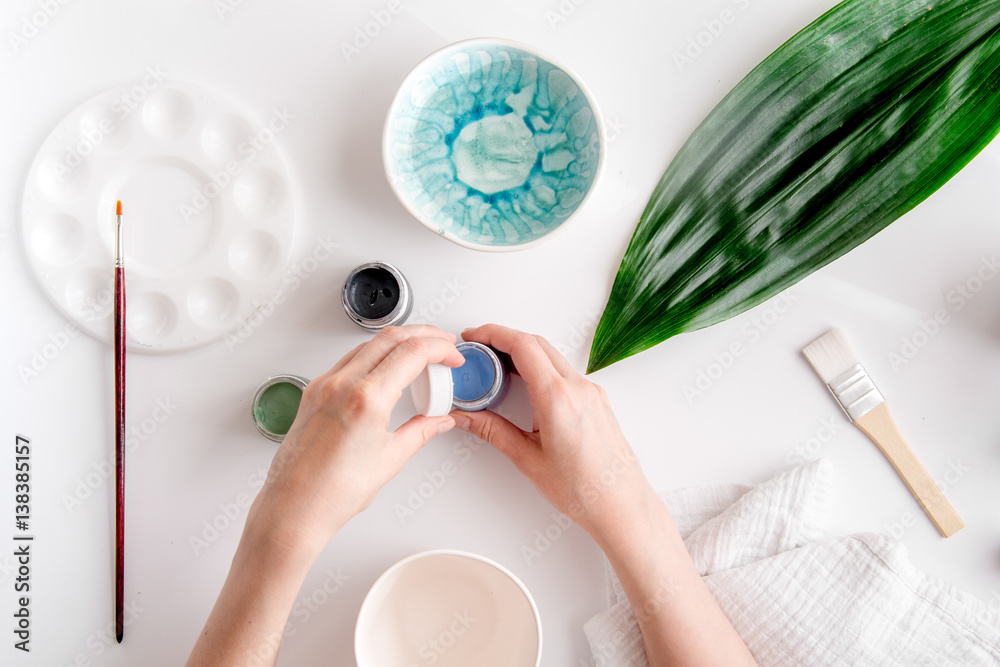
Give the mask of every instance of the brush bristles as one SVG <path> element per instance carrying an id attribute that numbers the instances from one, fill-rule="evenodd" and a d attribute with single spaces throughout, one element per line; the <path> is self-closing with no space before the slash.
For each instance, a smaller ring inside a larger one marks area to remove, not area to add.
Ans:
<path id="1" fill-rule="evenodd" d="M 819 377 L 827 384 L 833 379 L 858 363 L 858 359 L 851 349 L 846 337 L 840 329 L 833 329 L 805 347 L 802 352 Z"/>

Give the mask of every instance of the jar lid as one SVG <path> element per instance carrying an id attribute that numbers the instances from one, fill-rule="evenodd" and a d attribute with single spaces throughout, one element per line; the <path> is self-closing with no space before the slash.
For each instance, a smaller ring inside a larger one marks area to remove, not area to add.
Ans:
<path id="1" fill-rule="evenodd" d="M 438 364 L 431 364 L 425 368 L 411 385 L 411 395 L 417 411 L 424 416 L 435 417 L 447 415 L 451 410 L 453 399 L 453 384 L 451 368 Z"/>

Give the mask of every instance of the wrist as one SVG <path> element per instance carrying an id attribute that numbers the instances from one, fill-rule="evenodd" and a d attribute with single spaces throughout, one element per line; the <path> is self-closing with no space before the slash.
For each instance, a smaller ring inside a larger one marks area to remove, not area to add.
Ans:
<path id="1" fill-rule="evenodd" d="M 319 554 L 319 550 L 305 544 L 292 541 L 283 536 L 281 532 L 273 530 L 269 524 L 259 519 L 251 521 L 249 516 L 234 559 L 234 566 L 241 559 L 246 562 L 253 563 L 253 567 L 261 567 L 273 572 L 280 572 L 288 576 L 305 575 Z"/>
<path id="2" fill-rule="evenodd" d="M 662 501 L 644 478 L 639 483 L 623 490 L 614 498 L 607 498 L 600 510 L 593 518 L 588 531 L 592 537 L 609 557 L 616 553 L 626 553 L 654 535 L 662 534 L 665 522 L 672 526 L 672 520 Z"/>
<path id="3" fill-rule="evenodd" d="M 269 488 L 266 483 L 249 509 L 240 548 L 254 554 L 261 554 L 280 566 L 307 570 L 323 550 L 330 539 L 347 522 L 337 520 L 322 527 L 322 531 L 311 525 L 295 512 L 289 510 L 280 499 L 271 496 Z"/>

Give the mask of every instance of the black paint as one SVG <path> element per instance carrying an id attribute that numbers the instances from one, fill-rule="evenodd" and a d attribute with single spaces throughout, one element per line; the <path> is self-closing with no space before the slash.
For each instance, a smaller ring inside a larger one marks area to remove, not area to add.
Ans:
<path id="1" fill-rule="evenodd" d="M 390 314 L 399 302 L 400 294 L 400 288 L 396 279 L 389 271 L 379 268 L 366 268 L 353 276 L 347 286 L 346 293 L 347 300 L 351 308 L 362 318 L 368 320 L 380 319 Z"/>
<path id="2" fill-rule="evenodd" d="M 358 325 L 370 331 L 377 331 L 387 326 L 404 324 L 413 307 L 410 287 L 405 277 L 394 265 L 383 262 L 375 261 L 363 264 L 355 268 L 345 281 L 342 291 L 342 304 L 349 318 Z"/>

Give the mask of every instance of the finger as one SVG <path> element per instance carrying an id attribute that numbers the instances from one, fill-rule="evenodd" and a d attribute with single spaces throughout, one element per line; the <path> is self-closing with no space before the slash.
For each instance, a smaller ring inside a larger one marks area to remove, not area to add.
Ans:
<path id="1" fill-rule="evenodd" d="M 537 336 L 538 342 L 549 358 L 557 372 L 567 379 L 581 376 L 557 349 L 543 337 Z"/>
<path id="2" fill-rule="evenodd" d="M 358 353 L 367 343 L 367 342 L 358 345 L 347 353 L 329 370 L 313 380 L 315 382 L 334 375 L 343 370 Z"/>
<path id="3" fill-rule="evenodd" d="M 438 417 L 429 417 L 417 415 L 396 429 L 393 436 L 394 445 L 392 449 L 401 459 L 398 463 L 399 468 L 436 435 L 442 434 L 452 429 L 455 425 L 455 420 L 449 415 Z"/>
<path id="4" fill-rule="evenodd" d="M 528 385 L 529 391 L 533 387 L 545 388 L 560 376 L 548 355 L 540 344 L 538 337 L 496 324 L 488 324 L 461 332 L 463 339 L 489 345 L 504 353 L 509 354 L 518 372 Z"/>
<path id="5" fill-rule="evenodd" d="M 323 375 L 331 375 L 337 373 L 346 366 L 367 343 L 361 343 L 346 354 L 326 373 Z"/>
<path id="6" fill-rule="evenodd" d="M 487 410 L 472 412 L 452 411 L 451 416 L 455 419 L 456 427 L 473 435 L 488 443 L 509 459 L 519 468 L 528 462 L 532 456 L 538 453 L 537 440 L 503 417 Z"/>
<path id="7" fill-rule="evenodd" d="M 437 338 L 448 342 L 453 345 L 456 341 L 456 337 L 452 334 L 430 325 L 410 325 L 402 327 L 387 327 L 383 329 L 356 354 L 351 363 L 346 366 L 352 372 L 362 376 L 367 375 L 377 366 L 404 340 L 415 337 L 426 338 Z"/>
<path id="8" fill-rule="evenodd" d="M 411 337 L 399 343 L 369 374 L 369 380 L 396 401 L 406 387 L 412 383 L 426 366 L 433 364 L 443 364 L 450 367 L 460 367 L 464 362 L 464 358 L 452 342 L 436 337 L 425 338 Z"/>

